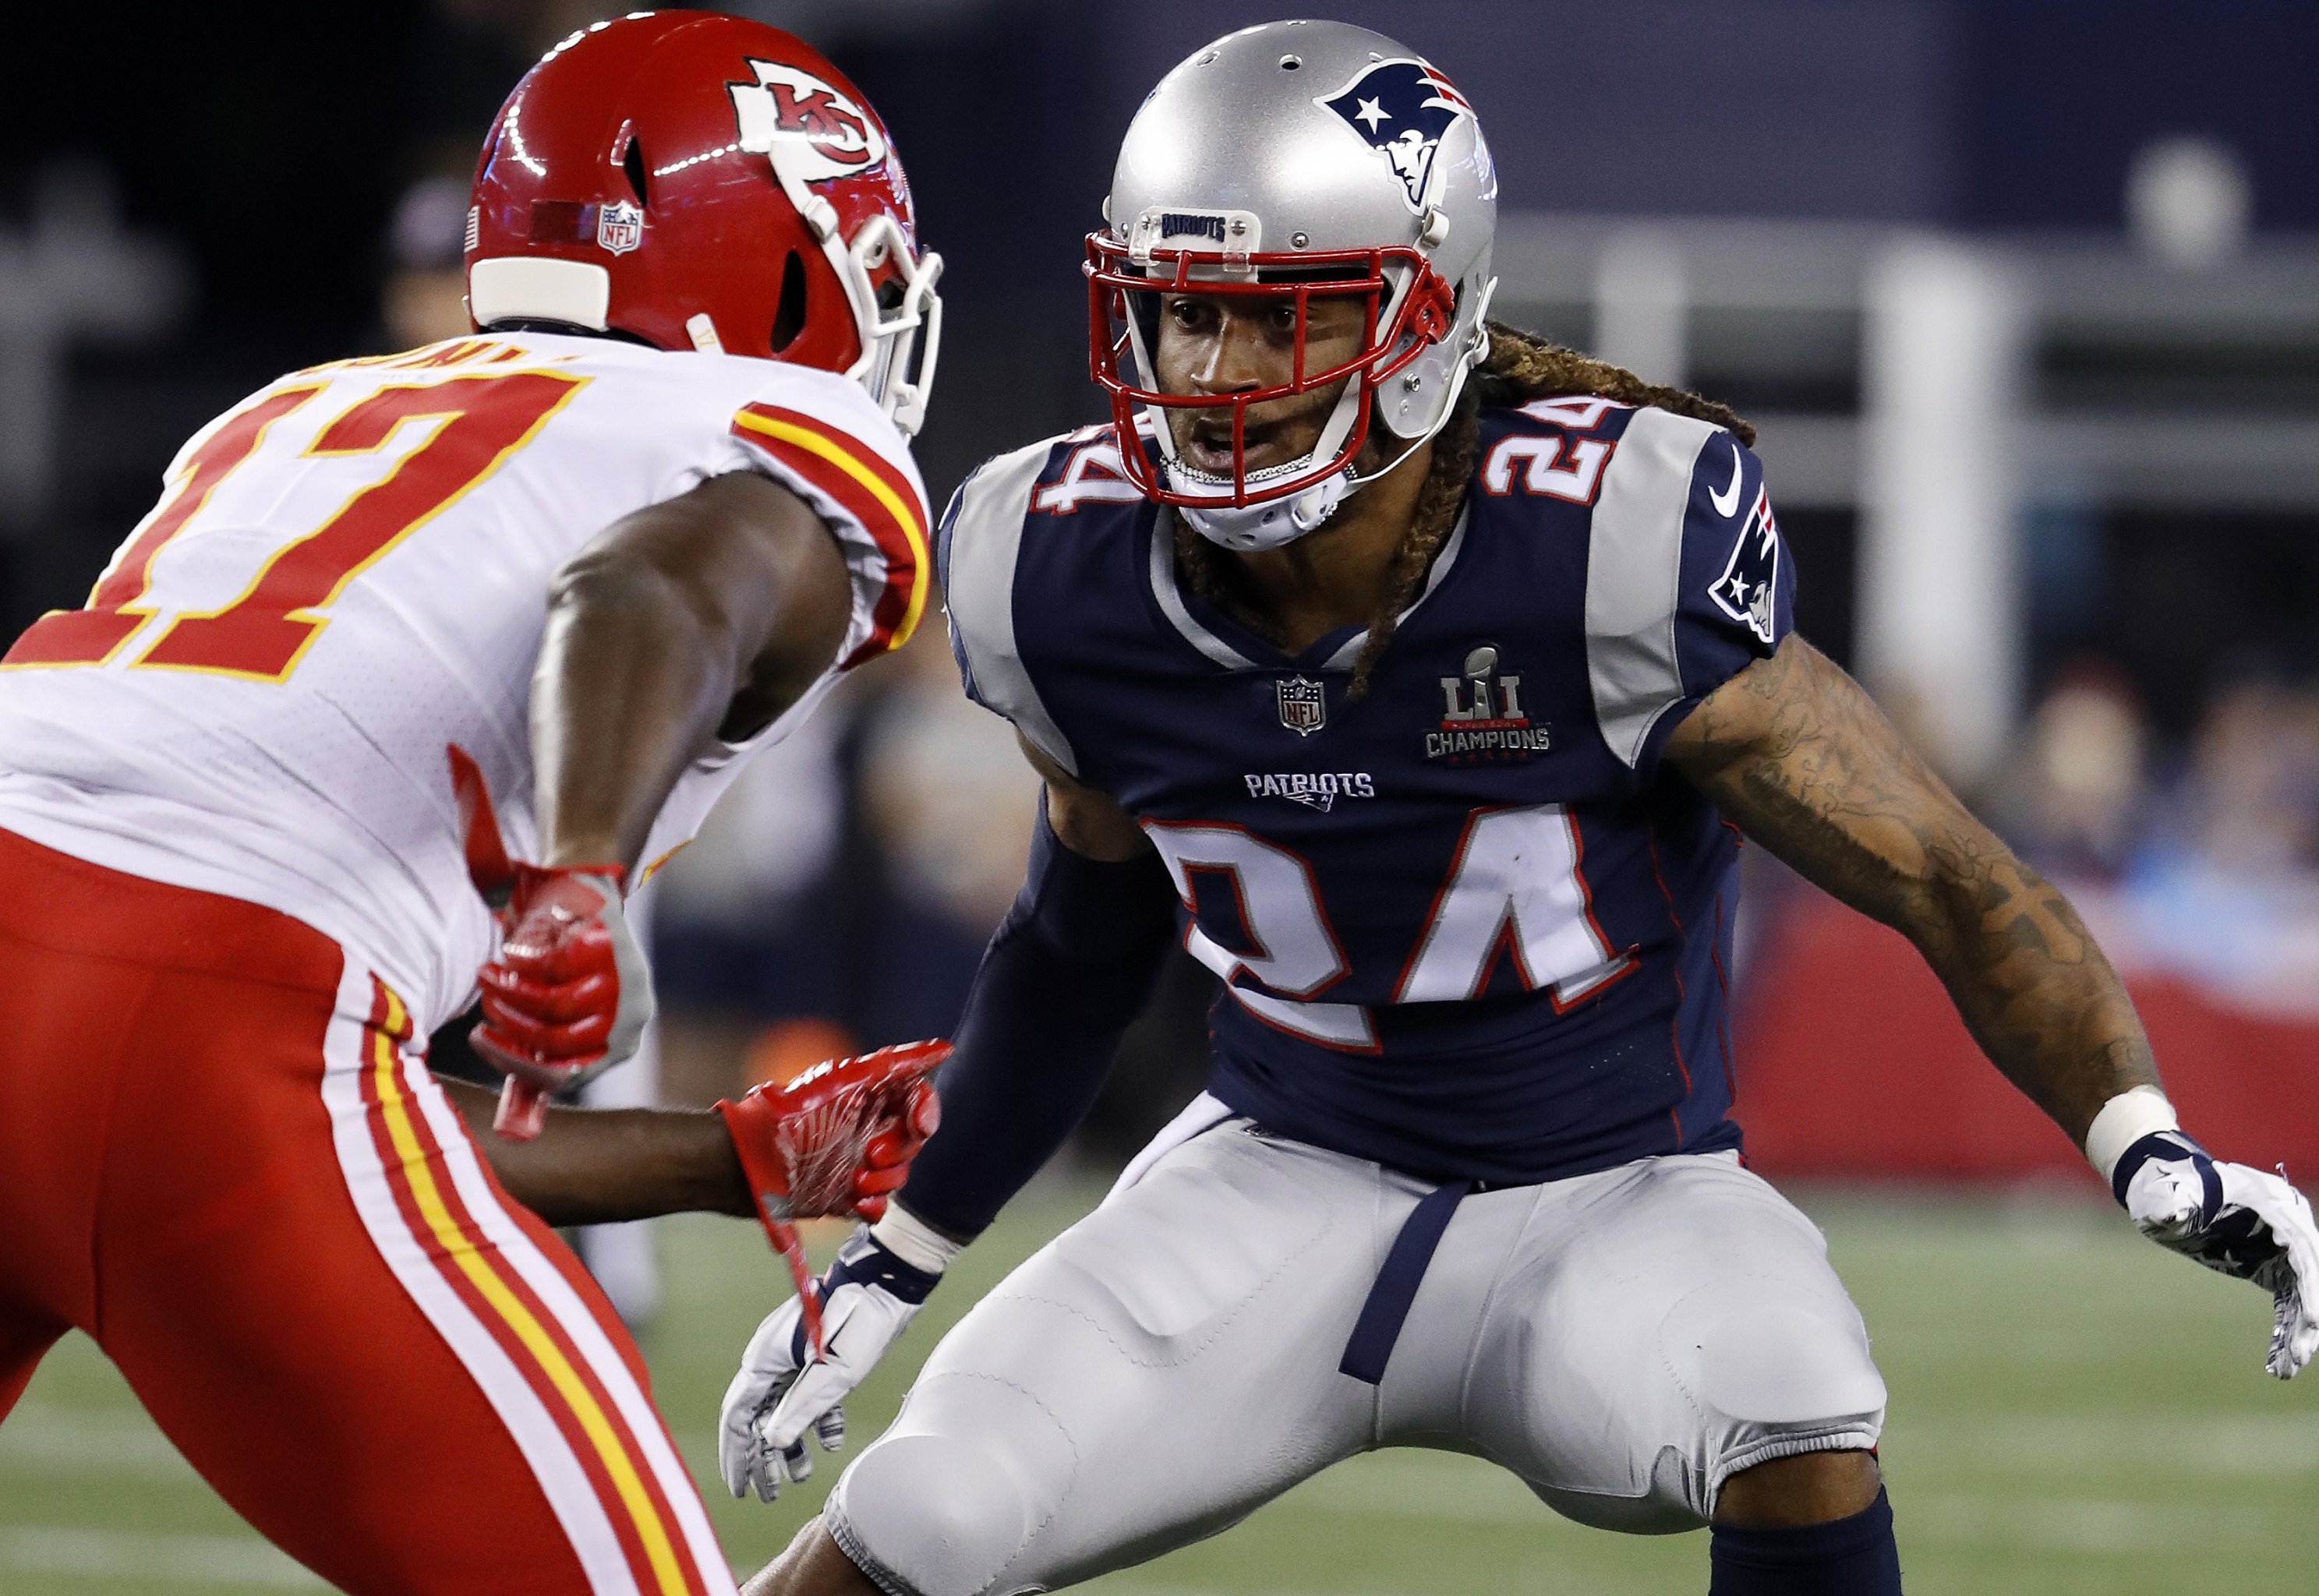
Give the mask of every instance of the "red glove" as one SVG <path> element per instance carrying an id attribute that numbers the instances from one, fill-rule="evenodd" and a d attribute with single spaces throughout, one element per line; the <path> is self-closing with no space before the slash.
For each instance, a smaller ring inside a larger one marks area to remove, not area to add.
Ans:
<path id="1" fill-rule="evenodd" d="M 928 1077 L 951 1053 L 947 1041 L 925 1041 L 889 1047 L 869 1054 L 825 1062 L 784 1083 L 756 1086 L 737 1103 L 720 1100 L 715 1106 L 724 1117 L 758 1213 L 776 1249 L 790 1264 L 816 1355 L 821 1348 L 819 1296 L 793 1221 L 849 1213 L 872 1221 L 884 1215 L 889 1194 L 906 1181 L 911 1161 L 939 1124 L 939 1103 Z"/>
<path id="2" fill-rule="evenodd" d="M 940 1123 L 939 1098 L 931 1080 L 914 1082 L 902 1101 L 901 1112 L 867 1142 L 862 1161 L 853 1173 L 854 1212 L 864 1220 L 874 1222 L 884 1217 L 889 1205 L 888 1195 L 906 1183 L 914 1159 Z"/>
<path id="3" fill-rule="evenodd" d="M 650 980 L 644 957 L 622 912 L 623 866 L 615 863 L 569 867 L 514 866 L 513 894 L 502 919 L 508 928 L 498 953 L 479 971 L 484 1020 L 470 1035 L 475 1052 L 510 1077 L 494 1126 L 501 1135 L 528 1141 L 541 1130 L 547 1095 L 573 1087 L 633 1055 L 654 1011 Z"/>

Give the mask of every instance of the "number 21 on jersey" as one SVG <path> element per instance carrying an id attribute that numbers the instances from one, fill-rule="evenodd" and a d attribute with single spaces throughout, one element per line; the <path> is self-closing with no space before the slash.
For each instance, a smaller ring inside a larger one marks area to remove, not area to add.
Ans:
<path id="1" fill-rule="evenodd" d="M 380 479 L 356 491 L 315 527 L 289 539 L 266 556 L 237 598 L 213 611 L 180 611 L 145 645 L 131 667 L 204 671 L 268 681 L 284 681 L 329 620 L 326 612 L 351 581 L 491 473 L 537 432 L 589 379 L 558 373 L 522 370 L 466 374 L 377 388 L 320 427 L 299 460 L 375 455 L 387 448 L 406 424 L 423 424 L 426 435 Z M 155 557 L 208 506 L 220 484 L 259 450 L 270 429 L 329 391 L 329 378 L 275 386 L 222 419 L 186 454 L 160 502 L 122 547 L 80 610 L 50 612 L 26 630 L 0 663 L 5 669 L 99 664 L 113 661 L 167 608 L 152 590 Z"/>

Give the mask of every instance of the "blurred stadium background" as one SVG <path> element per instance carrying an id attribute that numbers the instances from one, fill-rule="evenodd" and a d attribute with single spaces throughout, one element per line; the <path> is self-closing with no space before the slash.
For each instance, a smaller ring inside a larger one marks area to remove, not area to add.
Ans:
<path id="1" fill-rule="evenodd" d="M 1478 107 L 1502 164 L 1502 313 L 1750 414 L 1800 573 L 1803 629 L 1856 672 L 1988 817 L 2070 889 L 2131 980 L 2188 1123 L 2229 1156 L 2319 1169 L 2319 10 L 2301 0 L 1339 0 L 1331 13 L 1397 34 L 1451 73 Z M 1887 1449 L 1912 1587 L 1919 1591 L 2310 1590 L 2319 1394 L 2260 1378 L 2261 1302 L 2132 1239 L 2063 1138 L 1997 1081 L 1904 946 L 1751 855 L 1735 1068 L 1754 1160 L 1812 1206 L 1866 1312 L 1894 1393 Z M 474 148 L 503 93 L 543 48 L 607 11 L 575 0 L 460 0 L 326 7 L 131 5 L 32 44 L 0 117 L 0 630 L 77 602 L 185 434 L 277 371 L 461 331 L 457 240 Z M 1033 785 L 999 723 L 966 705 L 931 634 L 765 760 L 652 890 L 665 1017 L 655 1059 L 607 1082 L 616 1096 L 698 1103 L 848 1047 L 944 1031 L 1018 878 Z M 1198 42 L 1276 9 L 1211 0 L 762 0 L 740 7 L 827 48 L 888 118 L 947 273 L 948 338 L 923 464 L 937 496 L 997 449 L 1095 418 L 1077 264 L 1118 135 L 1151 81 Z M 1403 1454 L 1349 1465 L 1213 1543 L 1104 1585 L 1122 1596 L 1203 1591 L 1665 1591 L 1703 1582 L 1699 1541 L 1629 1542 L 1564 1526 L 1478 1463 Z M 262 1591 L 308 1586 L 178 1463 L 86 1341 L 62 1348 L 0 1437 L 0 1591 Z M 744 1227 L 703 1221 L 588 1235 L 588 1257 L 644 1331 L 670 1419 L 711 1485 L 735 1561 L 756 1563 L 792 1533 L 826 1479 L 771 1509 L 722 1501 L 709 1472 L 715 1397 L 775 1274 Z M 939 1321 L 1094 1198 L 1103 1176 L 1198 1085 L 1207 977 L 1187 962 L 1169 975 L 1079 1142 L 934 1302 Z M 908 1372 L 889 1367 L 864 1397 L 854 1433 L 875 1433 Z"/>

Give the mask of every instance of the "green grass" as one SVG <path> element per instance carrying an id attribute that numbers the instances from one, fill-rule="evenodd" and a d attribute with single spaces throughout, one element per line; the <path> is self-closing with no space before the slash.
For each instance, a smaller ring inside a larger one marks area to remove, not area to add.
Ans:
<path id="1" fill-rule="evenodd" d="M 2283 1387 L 2259 1369 L 2269 1316 L 2259 1294 L 2160 1253 L 2103 1208 L 1828 1196 L 1808 1204 L 1827 1230 L 1836 1262 L 1866 1314 L 1892 1395 L 1884 1449 L 1912 1596 L 2125 1596 L 2204 1588 L 2252 1596 L 2319 1589 L 2319 1376 Z M 1303 1486 L 1225 1536 L 1086 1588 L 1110 1596 L 1189 1596 L 1259 1591 L 1290 1596 L 1455 1596 L 1514 1591 L 1605 1596 L 1703 1591 L 1708 1574 L 1703 1535 L 1629 1539 L 1557 1520 L 1511 1478 L 1469 1458 L 1399 1451 L 1356 1460 Z M 259 1542 L 168 1448 L 93 1345 L 76 1337 L 54 1353 L 0 1436 L 0 1592 L 93 1596 L 161 1591 L 250 1592 L 319 1588 L 310 1576 Z M 669 1308 L 646 1343 L 658 1390 L 735 1564 L 753 1568 L 783 1546 L 835 1475 L 833 1465 L 771 1507 L 729 1500 L 714 1481 L 713 1417 L 733 1357 L 777 1285 L 773 1260 L 745 1226 L 700 1220 L 666 1227 Z M 965 1257 L 901 1350 L 918 1357 L 975 1295 L 1084 1206 L 1087 1192 L 1035 1193 Z M 891 1417 L 916 1357 L 897 1357 L 851 1404 L 856 1436 L 871 1437 Z"/>

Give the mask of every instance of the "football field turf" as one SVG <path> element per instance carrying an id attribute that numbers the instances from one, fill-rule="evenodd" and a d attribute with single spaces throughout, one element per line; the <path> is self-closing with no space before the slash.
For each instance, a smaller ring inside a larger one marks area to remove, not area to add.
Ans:
<path id="1" fill-rule="evenodd" d="M 2247 1596 L 2319 1591 L 2319 1374 L 2284 1386 L 2260 1373 L 2268 1307 L 2251 1287 L 2215 1277 L 2134 1237 L 2113 1210 L 2069 1202 L 1917 1201 L 1828 1195 L 1807 1201 L 1867 1319 L 1892 1397 L 1884 1449 L 1911 1596 L 2126 1596 L 2207 1589 Z M 1511 1591 L 1606 1596 L 1705 1591 L 1706 1537 L 1619 1537 L 1558 1520 L 1509 1476 L 1470 1458 L 1404 1451 L 1358 1458 L 1298 1489 L 1218 1538 L 1083 1589 L 1110 1596 L 1464 1596 Z M 77 1337 L 59 1347 L 0 1435 L 0 1592 L 74 1595 L 319 1590 L 320 1582 L 258 1540 L 175 1455 L 89 1341 Z M 754 1568 L 788 1539 L 835 1474 L 835 1459 L 774 1506 L 733 1502 L 714 1481 L 714 1412 L 735 1355 L 778 1284 L 774 1261 L 749 1226 L 698 1219 L 663 1229 L 670 1303 L 646 1342 L 658 1392 L 736 1564 Z M 916 1361 L 974 1295 L 1086 1204 L 1091 1190 L 1046 1189 L 1029 1195 L 961 1264 L 893 1357 L 849 1407 L 855 1435 L 866 1440 L 888 1421 Z"/>

